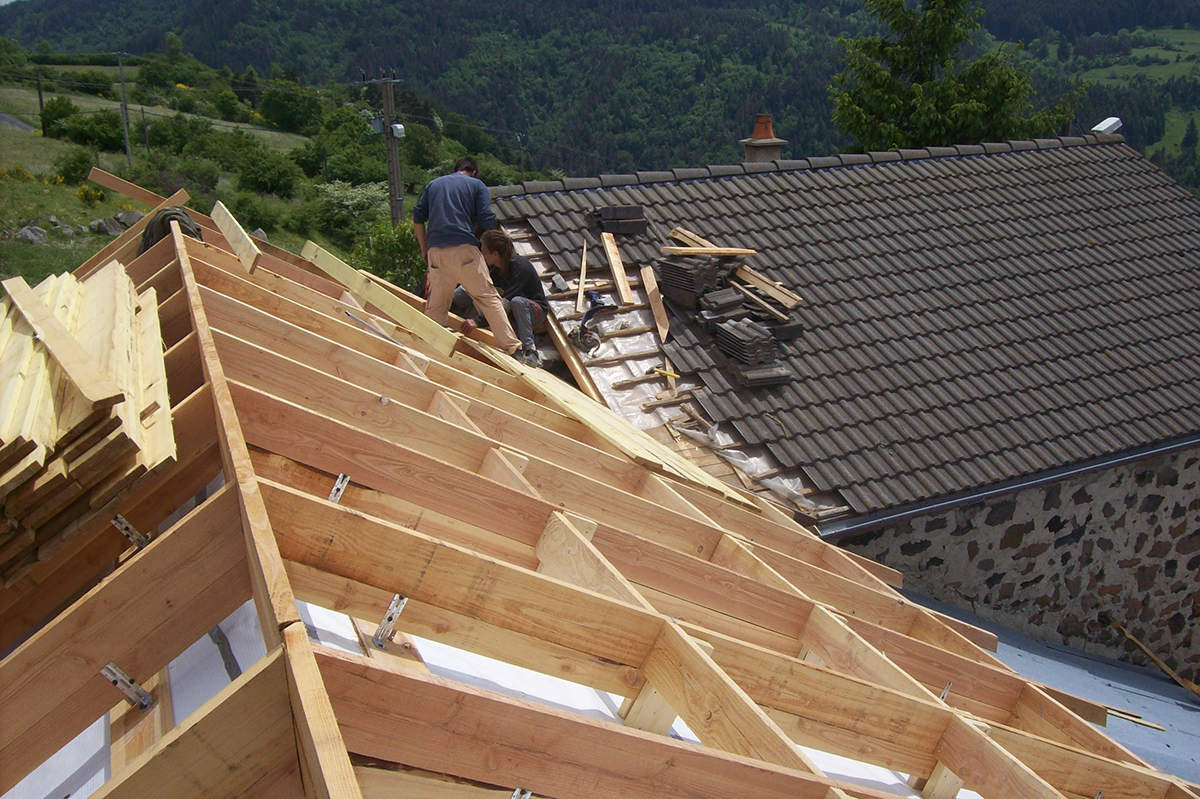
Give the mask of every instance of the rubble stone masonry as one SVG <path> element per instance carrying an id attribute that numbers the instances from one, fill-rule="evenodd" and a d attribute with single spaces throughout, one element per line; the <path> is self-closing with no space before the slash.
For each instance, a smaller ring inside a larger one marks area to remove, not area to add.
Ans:
<path id="1" fill-rule="evenodd" d="M 906 586 L 1045 641 L 1055 642 L 1152 666 L 1140 651 L 1105 620 L 1119 621 L 1169 665 L 1193 681 L 1200 680 L 1200 454 L 1196 448 L 1118 466 L 956 508 L 941 514 L 920 516 L 887 528 L 849 537 L 840 543 L 846 548 L 902 571 Z"/>

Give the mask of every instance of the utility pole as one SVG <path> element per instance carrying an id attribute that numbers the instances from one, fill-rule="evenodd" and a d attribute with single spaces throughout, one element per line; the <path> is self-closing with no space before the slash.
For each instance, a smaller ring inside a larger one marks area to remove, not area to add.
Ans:
<path id="1" fill-rule="evenodd" d="M 149 156 L 151 152 L 148 137 L 148 126 L 146 120 L 145 109 L 143 105 L 141 109 L 143 133 L 146 150 Z"/>
<path id="2" fill-rule="evenodd" d="M 391 79 L 383 79 L 381 83 L 384 117 L 384 130 L 388 172 L 389 203 L 393 228 L 397 227 L 404 218 L 404 204 L 402 174 L 402 169 L 398 147 L 398 139 L 403 137 L 403 126 L 395 122 L 395 103 L 393 90 L 395 81 L 394 73 Z"/>
<path id="3" fill-rule="evenodd" d="M 39 105 L 39 113 L 44 112 L 44 106 L 42 86 L 40 71 L 40 67 L 35 67 L 35 73 L 37 85 Z"/>
<path id="4" fill-rule="evenodd" d="M 128 109 L 126 99 L 126 90 L 123 69 L 123 53 L 117 52 L 119 72 L 119 78 L 121 86 L 121 98 L 122 120 L 124 147 L 128 166 L 132 168 L 132 160 L 128 129 Z"/>

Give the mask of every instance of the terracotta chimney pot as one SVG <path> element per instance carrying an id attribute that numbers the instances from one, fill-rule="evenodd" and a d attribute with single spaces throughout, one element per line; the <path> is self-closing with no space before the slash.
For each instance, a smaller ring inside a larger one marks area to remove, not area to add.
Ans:
<path id="1" fill-rule="evenodd" d="M 773 131 L 773 120 L 770 114 L 756 114 L 755 119 L 755 125 L 751 138 L 739 140 L 745 150 L 745 162 L 767 162 L 782 159 L 782 146 L 788 144 L 786 140 L 776 138 Z"/>
<path id="2" fill-rule="evenodd" d="M 769 139 L 774 139 L 775 137 L 773 130 L 773 119 L 771 115 L 767 114 L 757 114 L 755 118 L 755 126 L 751 138 L 756 140 Z"/>

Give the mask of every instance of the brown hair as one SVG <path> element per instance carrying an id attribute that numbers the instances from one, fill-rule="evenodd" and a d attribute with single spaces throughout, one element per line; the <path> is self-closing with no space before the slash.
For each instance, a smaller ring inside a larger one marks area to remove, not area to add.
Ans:
<path id="1" fill-rule="evenodd" d="M 493 229 L 484 232 L 480 238 L 481 245 L 490 251 L 498 254 L 506 265 L 511 262 L 514 250 L 513 242 L 505 231 L 498 229 Z"/>
<path id="2" fill-rule="evenodd" d="M 455 172 L 464 171 L 468 172 L 472 174 L 477 174 L 479 170 L 478 162 L 473 157 L 467 156 L 463 156 L 458 159 L 455 164 Z"/>

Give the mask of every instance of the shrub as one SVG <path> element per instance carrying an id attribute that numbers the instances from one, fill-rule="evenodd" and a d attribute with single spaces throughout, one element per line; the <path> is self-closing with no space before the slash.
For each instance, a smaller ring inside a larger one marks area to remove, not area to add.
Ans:
<path id="1" fill-rule="evenodd" d="M 52 138 L 60 138 L 63 134 L 62 122 L 68 118 L 78 114 L 80 109 L 66 97 L 56 96 L 46 102 L 41 113 L 41 119 L 43 135 Z"/>
<path id="2" fill-rule="evenodd" d="M 322 119 L 323 111 L 320 99 L 315 91 L 303 88 L 296 84 L 284 81 L 271 80 L 263 93 L 259 107 L 259 112 L 265 120 L 283 130 L 311 135 L 319 129 Z"/>
<path id="3" fill-rule="evenodd" d="M 120 113 L 113 110 L 104 110 L 86 114 L 75 114 L 65 119 L 62 123 L 63 137 L 81 145 L 111 151 L 123 150 L 123 136 Z"/>
<path id="4" fill-rule="evenodd" d="M 213 108 L 222 120 L 235 122 L 240 120 L 245 111 L 237 96 L 232 90 L 227 89 L 215 93 L 210 101 Z"/>
<path id="5" fill-rule="evenodd" d="M 416 293 L 421 291 L 426 268 L 411 223 L 406 220 L 394 229 L 388 219 L 377 223 L 358 239 L 350 256 L 350 264 L 356 268 L 365 269 L 403 288 Z"/>
<path id="6" fill-rule="evenodd" d="M 92 154 L 87 150 L 81 147 L 73 147 L 54 160 L 55 175 L 67 184 L 76 185 L 82 183 L 87 177 L 93 164 Z"/>
<path id="7" fill-rule="evenodd" d="M 74 91 L 84 94 L 100 96 L 112 100 L 116 100 L 118 95 L 114 88 L 114 80 L 112 76 L 98 69 L 90 69 L 72 73 L 63 73 L 62 78 L 64 84 L 70 85 Z"/>
<path id="8" fill-rule="evenodd" d="M 260 154 L 243 162 L 237 181 L 238 189 L 278 195 L 286 198 L 292 196 L 300 176 L 300 169 L 287 157 L 277 152 L 264 150 Z"/>
<path id="9" fill-rule="evenodd" d="M 168 196 L 185 187 L 195 200 L 199 195 L 212 193 L 215 189 L 220 177 L 219 167 L 211 161 L 203 158 L 191 157 L 180 159 L 161 152 L 154 152 L 147 159 L 137 161 L 127 178 L 133 182 Z"/>
<path id="10" fill-rule="evenodd" d="M 176 114 L 165 119 L 156 120 L 148 125 L 148 136 L 152 146 L 167 148 L 180 155 L 190 146 L 193 151 L 204 148 L 208 137 L 213 133 L 212 123 L 208 119 L 188 117 L 182 114 Z"/>
<path id="11" fill-rule="evenodd" d="M 15 164 L 6 168 L 0 167 L 0 180 L 7 180 L 17 182 L 29 183 L 36 182 L 36 178 L 27 168 L 20 164 Z"/>
<path id="12" fill-rule="evenodd" d="M 213 132 L 208 134 L 201 140 L 196 140 L 187 146 L 189 151 L 195 151 L 216 162 L 224 169 L 230 171 L 239 171 L 247 164 L 265 156 L 266 151 L 262 141 L 240 130 L 225 132 Z"/>
<path id="13" fill-rule="evenodd" d="M 323 173 L 326 180 L 337 180 L 357 185 L 387 180 L 387 171 L 383 137 L 373 134 L 371 127 L 358 111 L 351 107 L 342 107 L 325 116 L 320 133 L 304 145 L 292 151 L 291 157 L 311 178 Z"/>
<path id="14" fill-rule="evenodd" d="M 406 153 L 408 162 L 419 168 L 427 170 L 436 167 L 441 159 L 441 152 L 432 130 L 423 124 L 417 123 L 407 123 L 406 128 L 406 134 L 403 146 Z"/>
<path id="15" fill-rule="evenodd" d="M 229 209 L 247 231 L 259 228 L 268 231 L 274 230 L 279 226 L 281 219 L 281 213 L 262 198 L 250 193 L 238 192 L 230 203 Z"/>
<path id="16" fill-rule="evenodd" d="M 377 222 L 388 217 L 387 183 L 377 183 L 354 186 L 338 181 L 316 186 L 315 211 L 313 221 L 318 229 L 343 246 L 350 247 L 357 235 L 364 233 Z"/>
<path id="17" fill-rule="evenodd" d="M 80 186 L 75 193 L 77 197 L 83 204 L 89 208 L 93 208 L 97 203 L 106 200 L 107 194 L 102 187 L 85 184 Z"/>

